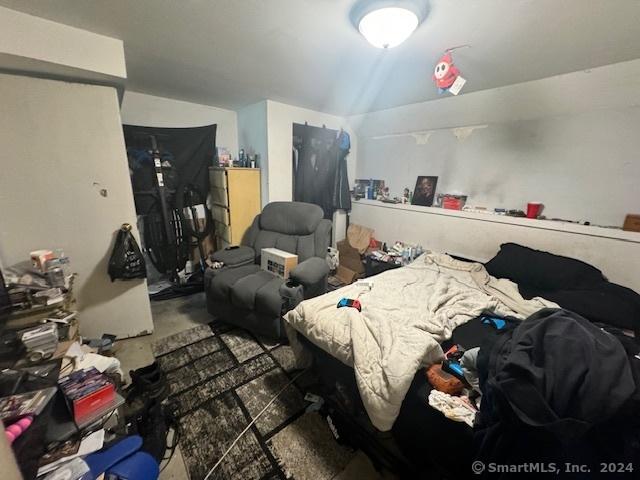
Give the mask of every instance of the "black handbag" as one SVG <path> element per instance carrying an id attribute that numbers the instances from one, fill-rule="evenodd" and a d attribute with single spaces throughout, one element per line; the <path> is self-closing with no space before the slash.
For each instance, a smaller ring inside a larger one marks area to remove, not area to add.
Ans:
<path id="1" fill-rule="evenodd" d="M 140 249 L 136 241 L 131 232 L 131 224 L 124 223 L 118 233 L 114 248 L 109 261 L 108 272 L 112 282 L 116 279 L 126 280 L 135 279 L 146 278 L 146 266 L 144 258 Z"/>

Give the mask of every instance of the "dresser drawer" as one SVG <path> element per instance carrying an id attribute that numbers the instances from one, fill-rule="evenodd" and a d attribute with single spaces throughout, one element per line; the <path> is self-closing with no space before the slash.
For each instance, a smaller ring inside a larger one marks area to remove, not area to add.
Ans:
<path id="1" fill-rule="evenodd" d="M 230 218 L 229 211 L 227 208 L 217 205 L 212 205 L 211 212 L 214 220 L 221 223 L 225 225 L 230 225 Z"/>
<path id="2" fill-rule="evenodd" d="M 225 207 L 228 207 L 228 199 L 227 190 L 215 187 L 211 187 L 211 197 L 213 205 L 217 205 Z"/>
<path id="3" fill-rule="evenodd" d="M 215 234 L 217 237 L 221 237 L 223 239 L 227 242 L 231 242 L 232 241 L 231 232 L 231 227 L 222 223 L 216 221 L 215 224 Z"/>
<path id="4" fill-rule="evenodd" d="M 225 170 L 219 169 L 212 169 L 209 171 L 210 181 L 210 186 L 223 189 L 227 189 L 227 175 Z"/>

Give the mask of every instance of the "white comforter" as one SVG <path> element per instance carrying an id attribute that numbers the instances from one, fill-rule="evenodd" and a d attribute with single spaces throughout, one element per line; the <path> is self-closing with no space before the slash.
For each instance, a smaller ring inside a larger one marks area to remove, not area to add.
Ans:
<path id="1" fill-rule="evenodd" d="M 439 343 L 450 337 L 454 328 L 485 312 L 524 318 L 541 308 L 558 306 L 539 297 L 528 301 L 521 297 L 515 284 L 507 280 L 491 278 L 481 264 L 461 262 L 443 254 L 428 253 L 418 258 L 409 266 L 385 272 L 370 279 L 374 284 L 371 291 L 355 284 L 303 302 L 285 315 L 287 332 L 300 363 L 304 361 L 296 336 L 298 331 L 316 345 L 349 366 L 353 366 L 360 394 L 371 421 L 381 431 L 390 430 L 399 412 L 401 404 L 417 370 L 441 360 L 444 356 Z M 341 298 L 359 299 L 362 305 L 361 313 L 353 308 L 335 308 Z"/>

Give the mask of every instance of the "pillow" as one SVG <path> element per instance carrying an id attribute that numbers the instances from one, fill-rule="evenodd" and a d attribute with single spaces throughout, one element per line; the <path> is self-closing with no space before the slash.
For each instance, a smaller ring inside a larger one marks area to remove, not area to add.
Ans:
<path id="1" fill-rule="evenodd" d="M 490 275 L 499 278 L 507 278 L 520 285 L 536 287 L 545 290 L 563 290 L 588 286 L 606 281 L 601 271 L 594 267 L 582 261 L 537 250 L 513 243 L 506 243 L 501 245 L 500 250 L 496 256 L 484 265 Z"/>
<path id="2" fill-rule="evenodd" d="M 629 330 L 640 331 L 640 295 L 628 288 L 607 282 L 603 282 L 589 287 L 563 290 L 546 291 L 530 287 L 520 287 L 520 292 L 524 298 L 528 299 L 539 296 L 556 303 L 564 309 L 573 311 L 593 322 L 598 322 Z"/>

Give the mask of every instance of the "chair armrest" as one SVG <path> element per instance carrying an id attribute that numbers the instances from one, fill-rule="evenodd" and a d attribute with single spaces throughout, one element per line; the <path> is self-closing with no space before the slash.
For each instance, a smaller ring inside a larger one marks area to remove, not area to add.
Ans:
<path id="1" fill-rule="evenodd" d="M 325 279 L 329 272 L 329 268 L 326 261 L 324 259 L 317 257 L 312 257 L 300 263 L 290 271 L 290 279 L 297 283 L 301 284 L 305 287 L 313 287 Z"/>
<path id="2" fill-rule="evenodd" d="M 240 246 L 236 247 L 227 247 L 226 249 L 218 250 L 212 254 L 212 261 L 221 262 L 225 264 L 225 266 L 231 267 L 235 267 L 252 263 L 255 261 L 255 252 L 253 248 L 246 246 Z"/>

